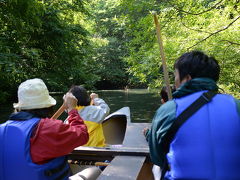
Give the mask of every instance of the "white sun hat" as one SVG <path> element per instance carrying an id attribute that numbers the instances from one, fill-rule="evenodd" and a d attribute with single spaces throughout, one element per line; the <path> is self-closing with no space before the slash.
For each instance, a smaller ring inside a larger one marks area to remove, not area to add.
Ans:
<path id="1" fill-rule="evenodd" d="M 51 106 L 56 105 L 56 100 L 49 95 L 49 92 L 45 84 L 41 79 L 35 78 L 36 79 L 31 79 L 21 83 L 18 89 L 18 103 L 14 103 L 13 106 L 16 109 L 22 110 L 35 109 L 46 108 Z"/>

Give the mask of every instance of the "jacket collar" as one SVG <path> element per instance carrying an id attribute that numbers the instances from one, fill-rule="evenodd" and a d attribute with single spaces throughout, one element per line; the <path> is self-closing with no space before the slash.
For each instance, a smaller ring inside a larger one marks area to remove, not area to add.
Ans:
<path id="1" fill-rule="evenodd" d="M 173 93 L 173 97 L 175 98 L 179 98 L 196 92 L 204 90 L 218 91 L 218 86 L 217 86 L 215 81 L 211 79 L 207 78 L 195 78 L 183 84 Z"/>
<path id="2" fill-rule="evenodd" d="M 27 120 L 35 117 L 34 116 L 34 115 L 28 112 L 20 111 L 22 112 L 13 113 L 10 115 L 9 120 L 13 120 L 20 121 Z"/>

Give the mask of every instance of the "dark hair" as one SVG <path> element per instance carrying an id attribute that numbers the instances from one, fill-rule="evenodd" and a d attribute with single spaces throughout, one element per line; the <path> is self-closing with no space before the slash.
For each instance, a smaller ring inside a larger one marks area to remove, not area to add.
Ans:
<path id="1" fill-rule="evenodd" d="M 178 58 L 173 67 L 179 71 L 180 79 L 181 80 L 182 80 L 188 75 L 190 75 L 192 79 L 194 78 L 203 77 L 210 78 L 214 80 L 214 81 L 218 81 L 219 78 L 220 68 L 218 64 L 218 63 L 214 57 L 208 57 L 207 55 L 200 51 L 191 51 L 193 52 L 188 52 L 183 54 L 183 55 Z"/>
<path id="2" fill-rule="evenodd" d="M 32 114 L 36 117 L 43 118 L 48 118 L 52 117 L 52 116 L 54 113 L 54 109 L 53 107 L 55 106 L 50 106 L 52 107 L 38 109 L 24 110 L 20 110 L 23 111 L 28 112 Z"/>
<path id="3" fill-rule="evenodd" d="M 167 88 L 166 86 L 163 86 L 160 93 L 161 97 L 161 100 L 162 98 L 164 102 L 167 102 L 168 101 L 168 97 Z M 175 91 L 175 87 L 170 86 L 172 93 Z"/>
<path id="4" fill-rule="evenodd" d="M 80 106 L 86 106 L 90 105 L 90 98 L 86 90 L 83 86 L 75 86 L 75 85 L 71 87 L 69 91 L 70 92 L 76 97 L 78 101 L 77 105 Z"/>

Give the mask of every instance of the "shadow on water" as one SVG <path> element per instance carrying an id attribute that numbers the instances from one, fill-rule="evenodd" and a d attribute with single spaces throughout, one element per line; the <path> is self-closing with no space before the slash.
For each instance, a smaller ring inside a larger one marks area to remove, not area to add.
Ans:
<path id="1" fill-rule="evenodd" d="M 129 89 L 127 90 L 107 90 L 95 91 L 95 93 L 99 94 L 100 98 L 104 99 L 109 106 L 111 110 L 110 113 L 111 113 L 121 108 L 126 106 L 130 107 L 131 117 L 131 121 L 134 122 L 151 122 L 154 115 L 156 111 L 161 104 L 160 102 L 160 98 L 159 94 L 155 92 L 151 92 L 146 89 Z M 0 108 L 0 123 L 6 121 L 13 110 L 12 103 L 11 104 L 7 104 Z M 57 100 L 57 105 L 55 106 L 55 110 L 57 110 L 61 105 L 63 101 L 62 98 L 63 95 L 56 95 L 52 96 Z M 63 112 L 63 116 L 62 114 L 59 119 L 60 119 L 64 120 L 67 116 L 67 114 Z"/>

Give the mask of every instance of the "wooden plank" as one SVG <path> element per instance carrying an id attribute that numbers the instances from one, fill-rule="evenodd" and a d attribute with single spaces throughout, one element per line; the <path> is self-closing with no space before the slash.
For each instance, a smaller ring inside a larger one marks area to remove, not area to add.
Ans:
<path id="1" fill-rule="evenodd" d="M 81 147 L 81 146 L 79 147 L 74 149 L 70 156 L 72 155 L 79 156 L 81 159 L 81 156 L 93 156 L 108 157 L 112 156 L 112 157 L 121 155 L 130 156 L 148 156 L 149 154 L 149 148 L 144 147 L 138 148 L 140 147 L 128 147 L 124 146 L 114 147 L 105 148 L 89 147 Z"/>
<path id="2" fill-rule="evenodd" d="M 109 166 L 105 169 L 99 177 L 98 180 L 147 180 L 145 179 L 151 180 L 153 179 L 152 172 L 151 173 L 152 168 L 152 164 L 149 160 L 149 149 L 148 144 L 142 132 L 145 127 L 150 127 L 150 123 L 132 123 L 128 120 L 125 136 L 122 147 L 118 147 L 120 148 L 117 153 L 112 151 L 115 157 L 111 162 Z"/>
<path id="3" fill-rule="evenodd" d="M 129 147 L 140 148 L 149 149 L 148 144 L 145 137 L 142 132 L 145 127 L 150 127 L 150 123 L 129 123 L 128 121 L 125 137 L 123 143 L 123 147 Z"/>
<path id="4" fill-rule="evenodd" d="M 153 164 L 150 162 L 146 162 L 145 160 L 145 163 L 144 163 L 140 172 L 138 175 L 137 180 L 154 180 L 153 174 L 152 172 Z"/>
<path id="5" fill-rule="evenodd" d="M 145 161 L 146 157 L 142 156 L 116 156 L 112 161 L 110 165 L 109 164 L 97 179 L 98 180 L 136 180 L 140 172 Z"/>

